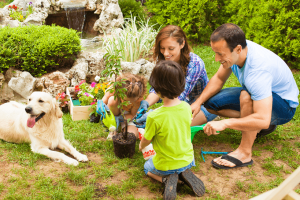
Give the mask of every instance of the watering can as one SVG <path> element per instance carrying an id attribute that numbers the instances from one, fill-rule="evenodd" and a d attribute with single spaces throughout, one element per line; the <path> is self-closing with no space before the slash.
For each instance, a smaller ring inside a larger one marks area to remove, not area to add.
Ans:
<path id="1" fill-rule="evenodd" d="M 206 124 L 202 124 L 204 125 L 195 126 L 191 126 L 191 142 L 198 131 L 199 133 L 200 130 L 204 130 L 203 129 Z M 217 131 L 218 133 L 220 132 L 218 131 Z"/>
<path id="2" fill-rule="evenodd" d="M 98 100 L 97 104 L 97 108 L 96 109 L 97 113 L 101 115 L 100 119 L 101 119 L 104 125 L 108 128 L 110 132 L 112 132 L 116 130 L 116 122 L 114 114 L 108 109 L 107 105 L 104 104 L 102 100 Z"/>

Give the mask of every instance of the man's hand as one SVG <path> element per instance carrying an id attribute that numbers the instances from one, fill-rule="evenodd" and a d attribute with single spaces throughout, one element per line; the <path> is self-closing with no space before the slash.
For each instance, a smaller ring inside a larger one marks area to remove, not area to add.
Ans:
<path id="1" fill-rule="evenodd" d="M 226 129 L 226 120 L 221 120 L 223 121 L 214 121 L 208 122 L 204 128 L 203 129 L 204 133 L 208 135 L 208 136 L 212 135 L 216 135 L 220 133 L 216 131 L 222 131 Z"/>
<path id="2" fill-rule="evenodd" d="M 201 105 L 199 103 L 195 102 L 191 104 L 191 109 L 193 114 L 192 118 L 194 119 L 196 115 L 200 112 L 201 108 Z"/>

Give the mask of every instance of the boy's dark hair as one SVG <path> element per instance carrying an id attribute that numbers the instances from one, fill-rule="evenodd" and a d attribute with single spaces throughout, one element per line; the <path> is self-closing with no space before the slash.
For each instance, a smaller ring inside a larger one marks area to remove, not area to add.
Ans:
<path id="1" fill-rule="evenodd" d="M 161 97 L 166 97 L 170 99 L 173 99 L 177 97 L 184 91 L 185 85 L 185 76 L 183 71 L 181 67 L 177 62 L 171 61 L 160 61 L 154 68 L 151 74 L 149 82 L 152 87 L 153 87 L 155 91 L 161 95 Z"/>
<path id="2" fill-rule="evenodd" d="M 216 42 L 219 41 L 223 39 L 225 40 L 231 52 L 233 52 L 233 50 L 237 45 L 241 45 L 243 50 L 247 45 L 246 42 L 245 35 L 241 28 L 235 24 L 231 23 L 227 23 L 220 26 L 213 32 L 210 38 L 211 43 L 212 42 Z"/>

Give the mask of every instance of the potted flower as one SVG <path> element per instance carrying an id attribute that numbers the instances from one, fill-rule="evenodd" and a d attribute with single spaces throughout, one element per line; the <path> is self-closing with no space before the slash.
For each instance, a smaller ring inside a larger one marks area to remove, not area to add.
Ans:
<path id="1" fill-rule="evenodd" d="M 135 148 L 136 138 L 134 134 L 135 133 L 128 132 L 128 121 L 131 119 L 126 119 L 125 115 L 124 114 L 123 106 L 127 106 L 130 102 L 124 101 L 126 90 L 126 88 L 122 88 L 122 85 L 126 83 L 122 80 L 117 82 L 117 77 L 120 73 L 121 69 L 121 59 L 117 50 L 114 55 L 107 53 L 105 55 L 105 60 L 106 68 L 102 73 L 103 77 L 114 77 L 115 81 L 110 83 L 113 87 L 111 87 L 107 90 L 111 93 L 114 93 L 114 98 L 117 98 L 120 103 L 119 103 L 118 107 L 121 111 L 121 114 L 125 120 L 125 128 L 120 131 L 120 133 L 117 129 L 117 134 L 112 137 L 115 155 L 120 158 L 124 158 L 127 157 L 132 158 L 135 152 Z"/>
<path id="2" fill-rule="evenodd" d="M 68 94 L 67 96 L 63 91 L 63 93 L 59 93 L 56 95 L 56 99 L 59 104 L 59 105 L 61 109 L 64 113 L 68 112 L 68 105 L 67 107 L 69 100 L 70 102 L 70 98 Z"/>

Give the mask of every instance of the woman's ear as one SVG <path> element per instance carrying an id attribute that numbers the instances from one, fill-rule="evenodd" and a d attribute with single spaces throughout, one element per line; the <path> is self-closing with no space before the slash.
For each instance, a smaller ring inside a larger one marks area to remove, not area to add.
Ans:
<path id="1" fill-rule="evenodd" d="M 183 42 L 180 46 L 181 50 L 185 45 L 185 41 L 183 41 Z"/>
<path id="2" fill-rule="evenodd" d="M 63 113 L 62 112 L 60 108 L 58 103 L 54 97 L 53 102 L 53 107 L 55 111 L 55 114 L 57 118 L 62 118 Z"/>

